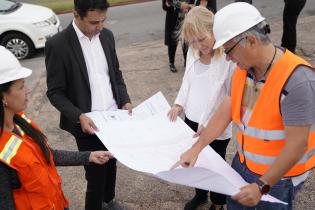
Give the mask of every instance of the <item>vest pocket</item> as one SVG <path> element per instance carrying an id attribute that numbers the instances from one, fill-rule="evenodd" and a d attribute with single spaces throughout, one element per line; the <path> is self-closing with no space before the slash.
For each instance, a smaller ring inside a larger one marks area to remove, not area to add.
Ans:
<path id="1" fill-rule="evenodd" d="M 27 177 L 27 181 L 22 182 L 22 186 L 25 191 L 31 206 L 32 206 L 32 209 L 48 209 L 46 210 L 54 209 L 54 205 L 53 201 L 55 194 L 55 190 L 51 184 L 48 176 L 48 172 L 47 168 L 37 161 L 35 161 L 27 167 L 29 167 L 29 173 Z"/>

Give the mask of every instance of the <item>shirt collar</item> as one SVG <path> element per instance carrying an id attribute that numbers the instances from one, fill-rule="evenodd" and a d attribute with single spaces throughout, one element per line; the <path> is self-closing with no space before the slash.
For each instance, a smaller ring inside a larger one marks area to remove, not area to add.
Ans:
<path id="1" fill-rule="evenodd" d="M 78 27 L 73 19 L 72 24 L 74 29 L 79 39 L 81 39 L 85 37 L 86 37 Z"/>
<path id="2" fill-rule="evenodd" d="M 72 23 L 74 29 L 76 33 L 78 38 L 80 39 L 78 40 L 86 38 L 89 39 L 86 35 L 83 34 L 83 33 L 78 27 L 75 22 L 75 20 L 73 20 Z M 99 36 L 100 33 L 96 34 L 93 38 L 92 36 L 92 39 L 96 37 L 100 37 Z"/>

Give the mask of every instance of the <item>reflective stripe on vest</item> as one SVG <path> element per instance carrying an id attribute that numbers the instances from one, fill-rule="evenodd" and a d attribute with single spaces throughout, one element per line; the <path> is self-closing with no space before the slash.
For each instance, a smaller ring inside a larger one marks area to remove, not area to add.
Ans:
<path id="1" fill-rule="evenodd" d="M 246 86 L 246 80 L 247 78 L 246 71 L 237 67 L 234 73 L 232 81 L 232 119 L 235 125 L 237 133 L 236 137 L 237 141 L 237 147 L 241 162 L 245 164 L 253 172 L 261 175 L 268 171 L 279 155 L 286 144 L 286 135 L 280 108 L 280 104 L 281 93 L 286 83 L 296 68 L 301 65 L 312 67 L 305 61 L 287 50 L 282 57 L 276 62 L 270 71 L 265 83 L 259 95 L 251 112 L 244 116 L 245 112 L 241 114 L 244 89 Z M 286 177 L 296 176 L 302 174 L 315 167 L 315 125 L 312 124 L 307 141 L 307 147 L 306 151 L 297 163 L 288 171 L 283 175 Z"/>
<path id="2" fill-rule="evenodd" d="M 28 119 L 24 113 L 20 115 L 22 116 L 21 117 L 27 121 L 29 123 L 31 123 L 31 120 L 29 118 Z"/>
<path id="3" fill-rule="evenodd" d="M 266 140 L 283 140 L 285 137 L 285 131 L 283 130 L 265 130 L 247 126 L 241 125 L 243 124 L 234 123 L 238 128 L 241 131 L 246 135 Z"/>
<path id="4" fill-rule="evenodd" d="M 267 165 L 272 165 L 276 159 L 278 157 L 271 156 L 267 156 L 255 154 L 250 152 L 246 151 L 243 152 L 240 144 L 237 141 L 237 148 L 240 155 L 244 155 L 245 153 L 245 158 L 257 163 Z M 315 148 L 312 149 L 312 150 L 305 154 L 303 156 L 297 163 L 298 164 L 303 164 L 307 162 L 315 153 Z"/>
<path id="5" fill-rule="evenodd" d="M 16 153 L 20 146 L 22 142 L 22 140 L 18 138 L 17 137 L 12 135 L 8 142 L 6 144 L 2 151 L 0 153 L 0 159 L 1 159 L 8 164 L 10 164 L 11 160 L 16 154 Z"/>
<path id="6" fill-rule="evenodd" d="M 4 130 L 0 139 L 0 161 L 18 172 L 22 187 L 13 191 L 15 209 L 20 210 L 48 209 L 63 210 L 68 206 L 68 202 L 62 191 L 61 184 L 61 180 L 57 172 L 51 155 L 51 164 L 47 164 L 39 147 L 32 138 L 26 135 L 22 137 L 17 136 L 11 131 Z"/>
<path id="7" fill-rule="evenodd" d="M 23 131 L 19 125 L 16 125 L 17 128 L 21 136 L 24 136 L 25 132 Z"/>

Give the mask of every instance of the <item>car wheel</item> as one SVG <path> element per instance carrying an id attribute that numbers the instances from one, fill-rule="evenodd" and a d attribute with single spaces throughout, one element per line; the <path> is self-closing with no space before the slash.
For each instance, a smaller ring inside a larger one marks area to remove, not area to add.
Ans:
<path id="1" fill-rule="evenodd" d="M 2 45 L 12 52 L 18 59 L 24 59 L 30 57 L 34 54 L 35 49 L 33 44 L 31 40 L 26 36 L 22 34 L 18 33 L 10 33 L 6 35 L 5 35 L 1 41 L 1 45 Z"/>

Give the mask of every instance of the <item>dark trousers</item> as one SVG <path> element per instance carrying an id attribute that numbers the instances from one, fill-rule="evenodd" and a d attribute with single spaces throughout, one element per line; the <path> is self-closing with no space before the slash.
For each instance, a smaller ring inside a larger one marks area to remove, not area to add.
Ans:
<path id="1" fill-rule="evenodd" d="M 283 18 L 283 30 L 282 41 L 281 45 L 289 50 L 294 53 L 295 51 L 297 39 L 296 38 L 296 26 L 298 17 L 306 2 L 306 0 L 284 0 L 285 6 L 284 5 Z"/>
<path id="2" fill-rule="evenodd" d="M 173 44 L 169 44 L 168 47 L 168 53 L 169 63 L 174 63 L 175 61 L 175 56 L 178 42 L 177 42 Z"/>
<path id="3" fill-rule="evenodd" d="M 184 15 L 179 15 L 178 17 L 174 31 L 175 35 L 177 35 L 176 37 L 177 41 L 179 39 L 178 35 L 178 31 L 179 32 L 181 27 L 184 20 Z M 186 66 L 186 61 L 188 49 L 188 42 L 187 44 L 184 40 L 180 40 L 183 54 L 184 60 L 184 66 Z"/>
<path id="4" fill-rule="evenodd" d="M 227 146 L 230 140 L 231 139 L 227 139 L 225 140 L 216 140 L 209 144 L 223 159 L 225 159 L 226 151 Z M 226 195 L 214 192 L 210 192 L 210 199 L 212 203 L 218 205 L 222 205 L 226 204 Z M 195 190 L 197 198 L 201 200 L 207 200 L 207 195 L 208 191 L 196 188 Z M 185 118 L 185 122 L 190 128 L 196 132 L 197 132 L 198 128 L 198 123 L 195 122 L 190 120 L 186 117 Z"/>
<path id="5" fill-rule="evenodd" d="M 107 163 L 102 165 L 98 165 L 91 163 L 90 165 L 84 166 L 85 170 L 85 175 L 87 182 L 87 187 L 85 205 L 85 210 L 102 210 L 102 202 L 108 202 L 112 200 L 115 196 L 116 172 L 116 159 L 110 159 Z M 103 150 L 107 150 L 100 140 L 98 139 L 96 135 L 86 135 L 86 137 L 80 137 L 76 138 L 76 140 L 79 151 L 90 151 Z"/>
<path id="6" fill-rule="evenodd" d="M 284 4 L 283 17 L 283 31 L 281 43 L 281 46 L 286 48 L 292 52 L 295 53 L 296 43 L 297 43 L 296 32 L 296 26 L 298 17 L 300 13 L 304 7 L 306 2 L 306 0 L 284 0 L 285 6 Z M 251 4 L 252 4 L 252 0 L 235 0 L 235 2 L 247 2 Z"/>
<path id="7" fill-rule="evenodd" d="M 186 66 L 186 62 L 188 49 L 189 46 L 188 45 L 186 42 L 182 41 L 182 48 L 184 60 L 184 66 Z"/>

